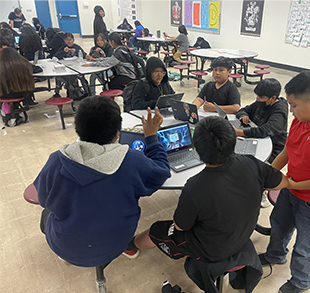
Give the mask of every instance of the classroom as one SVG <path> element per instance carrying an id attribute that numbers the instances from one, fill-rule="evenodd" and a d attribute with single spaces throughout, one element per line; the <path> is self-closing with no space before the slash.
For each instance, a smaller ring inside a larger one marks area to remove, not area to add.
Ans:
<path id="1" fill-rule="evenodd" d="M 211 83 L 217 84 L 216 69 L 225 65 L 212 65 L 218 58 L 233 61 L 225 70 L 229 73 L 226 78 L 239 94 L 238 110 L 232 112 L 222 104 L 229 120 L 242 119 L 241 111 L 250 105 L 269 101 L 273 99 L 266 94 L 260 95 L 257 86 L 265 80 L 274 80 L 281 85 L 275 101 L 285 101 L 285 140 L 292 124 L 297 123 L 298 116 L 293 110 L 290 95 L 299 98 L 289 93 L 287 85 L 298 75 L 306 72 L 309 77 L 310 63 L 310 6 L 307 0 L 212 1 L 206 0 L 107 0 L 103 1 L 87 0 L 14 0 L 1 2 L 0 20 L 1 24 L 0 36 L 2 41 L 3 31 L 2 22 L 11 25 L 8 15 L 19 7 L 25 19 L 25 27 L 37 28 L 32 18 L 37 18 L 45 29 L 41 38 L 40 55 L 23 53 L 21 41 L 24 30 L 20 30 L 14 49 L 31 62 L 35 62 L 40 72 L 34 73 L 34 96 L 28 99 L 29 106 L 25 111 L 27 119 L 14 124 L 4 112 L 0 121 L 0 190 L 1 238 L 0 292 L 42 292 L 157 293 L 241 292 L 268 293 L 278 292 L 289 293 L 310 292 L 310 265 L 309 254 L 304 267 L 298 272 L 307 280 L 303 288 L 298 288 L 296 283 L 286 282 L 292 278 L 292 254 L 298 239 L 296 230 L 287 247 L 289 251 L 281 266 L 274 263 L 264 266 L 256 284 L 249 291 L 234 289 L 229 282 L 228 273 L 222 279 L 222 287 L 209 290 L 200 288 L 190 271 L 188 258 L 170 259 L 158 249 L 138 250 L 139 256 L 133 259 L 120 253 L 111 259 L 104 269 L 104 286 L 98 287 L 96 265 L 75 265 L 62 259 L 50 246 L 39 228 L 43 205 L 29 203 L 24 197 L 26 188 L 33 183 L 52 154 L 65 145 L 72 145 L 82 141 L 76 131 L 75 120 L 79 107 L 90 96 L 105 92 L 113 109 L 105 114 L 110 115 L 119 106 L 123 130 L 132 132 L 134 124 L 141 124 L 137 127 L 143 134 L 141 115 L 147 116 L 146 107 L 159 105 L 158 96 L 185 93 L 181 97 L 182 107 L 197 106 L 192 117 L 197 114 L 201 118 L 220 115 L 219 111 L 207 110 L 208 96 L 204 86 Z M 154 177 L 151 188 L 154 192 L 136 195 L 137 226 L 133 237 L 149 229 L 154 222 L 173 220 L 179 224 L 183 222 L 174 216 L 180 205 L 179 199 L 188 189 L 183 188 L 189 178 L 202 171 L 205 165 L 201 163 L 198 167 L 180 172 L 167 168 L 172 176 L 163 175 L 163 183 L 159 180 L 160 175 Z M 118 58 L 117 50 L 125 47 L 129 56 L 138 56 L 138 61 L 131 61 L 137 80 L 137 63 L 143 61 L 145 77 L 151 78 L 159 92 L 154 103 L 134 103 L 135 95 L 127 111 L 123 94 L 134 77 L 116 80 L 123 72 L 118 66 L 127 62 L 123 59 L 117 63 L 108 63 Z M 272 133 L 265 136 L 249 136 L 245 130 L 241 134 L 235 129 L 237 136 L 251 140 L 258 144 L 255 156 L 258 161 L 273 164 L 271 158 L 275 147 Z M 249 236 L 258 255 L 265 253 L 270 240 L 270 231 L 265 235 L 257 228 Z M 101 38 L 111 49 L 111 56 L 101 46 L 102 55 L 90 55 L 99 47 L 98 38 L 94 36 L 94 23 L 95 15 L 103 21 L 106 29 Z M 52 55 L 48 43 L 47 28 L 59 28 L 62 42 L 63 57 L 56 52 Z M 276 204 L 269 199 L 266 207 L 259 206 L 258 224 L 262 227 L 270 227 L 270 216 Z M 180 25 L 186 29 L 188 44 L 186 52 L 180 52 L 182 64 L 174 59 L 179 44 Z M 265 187 L 270 189 L 292 179 L 288 174 L 289 163 L 279 169 L 284 175 L 281 183 L 271 183 L 273 174 L 270 166 L 264 167 L 270 176 Z M 130 190 L 141 181 L 129 184 L 136 171 L 134 165 L 129 178 L 117 178 L 114 190 Z M 167 129 L 176 123 L 172 115 L 168 117 L 164 116 L 162 126 Z M 209 43 L 210 47 L 205 49 L 194 46 L 201 37 Z M 310 198 L 309 187 L 305 187 L 303 202 L 309 207 Z M 69 102 L 59 107 L 51 100 L 69 98 Z M 70 204 L 71 193 L 67 185 L 64 207 Z M 117 199 L 111 199 L 111 207 L 107 208 L 113 219 L 117 216 L 112 205 Z M 132 29 L 119 28 L 125 17 Z M 99 225 L 93 218 L 86 221 L 95 230 Z M 310 179 L 310 168 L 304 167 L 305 180 Z M 144 28 L 143 33 L 135 38 L 138 25 Z M 188 131 L 194 133 L 194 123 L 190 120 L 188 125 Z M 56 179 L 52 190 L 62 190 Z M 310 110 L 310 101 L 305 101 L 304 111 Z M 95 7 L 102 7 L 104 14 L 94 12 Z M 248 16 L 257 17 L 252 26 Z M 309 83 L 305 94 L 300 94 L 308 97 L 310 93 Z M 304 135 L 310 136 L 310 129 L 308 124 Z M 160 79 L 159 84 L 155 83 L 152 73 Z M 0 50 L 1 74 L 4 67 Z M 285 283 L 295 287 L 281 289 Z M 113 159 L 107 158 L 108 164 L 114 165 Z M 306 157 L 301 156 L 305 161 L 310 157 L 309 150 Z M 309 119 L 298 123 L 310 124 Z M 143 164 L 143 159 L 132 165 Z M 162 84 L 163 80 L 168 84 L 167 89 Z M 119 91 L 115 95 L 108 90 Z M 142 143 L 151 145 L 148 139 Z M 123 154 L 115 156 L 115 162 Z M 204 72 L 200 76 L 193 72 Z M 77 180 L 84 181 L 83 175 Z M 73 39 L 72 45 L 66 42 Z M 178 69 L 184 65 L 187 69 Z M 260 75 L 257 70 L 265 72 Z"/>

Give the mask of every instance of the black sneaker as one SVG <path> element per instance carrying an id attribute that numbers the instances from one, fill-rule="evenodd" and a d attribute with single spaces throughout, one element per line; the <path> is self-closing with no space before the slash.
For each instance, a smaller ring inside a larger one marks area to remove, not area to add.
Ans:
<path id="1" fill-rule="evenodd" d="M 288 281 L 280 287 L 279 292 L 280 293 L 301 293 L 306 291 L 310 288 L 308 288 L 305 289 L 299 288 L 294 285 L 289 281 Z"/>
<path id="2" fill-rule="evenodd" d="M 286 259 L 284 262 L 276 263 L 271 263 L 265 258 L 265 254 L 263 253 L 264 254 L 259 254 L 258 256 L 261 263 L 262 267 L 269 266 L 274 265 L 272 264 L 277 264 L 282 265 L 286 263 L 287 261 Z"/>
<path id="3" fill-rule="evenodd" d="M 51 97 L 60 97 L 62 96 L 58 93 L 56 93 Z"/>

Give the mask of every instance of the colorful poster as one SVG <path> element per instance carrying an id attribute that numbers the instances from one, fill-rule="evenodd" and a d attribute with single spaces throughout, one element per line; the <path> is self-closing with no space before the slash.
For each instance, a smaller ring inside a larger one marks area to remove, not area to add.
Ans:
<path id="1" fill-rule="evenodd" d="M 170 11 L 171 9 L 171 25 L 174 26 L 178 26 L 182 24 L 182 16 L 183 12 L 182 9 L 183 5 L 183 1 L 182 0 L 174 1 L 176 0 L 171 0 Z"/>
<path id="2" fill-rule="evenodd" d="M 129 22 L 137 20 L 136 19 L 136 5 L 135 0 L 118 0 L 118 16 L 120 23 L 125 17 Z"/>
<path id="3" fill-rule="evenodd" d="M 264 0 L 252 1 L 247 0 L 243 0 L 243 6 L 241 18 L 241 24 L 240 33 L 241 35 L 259 37 L 261 36 L 262 24 L 263 16 L 264 4 Z"/>
<path id="4" fill-rule="evenodd" d="M 185 0 L 185 24 L 187 28 L 191 28 L 219 34 L 220 24 L 220 1 L 213 1 L 203 0 L 199 1 L 195 0 Z"/>

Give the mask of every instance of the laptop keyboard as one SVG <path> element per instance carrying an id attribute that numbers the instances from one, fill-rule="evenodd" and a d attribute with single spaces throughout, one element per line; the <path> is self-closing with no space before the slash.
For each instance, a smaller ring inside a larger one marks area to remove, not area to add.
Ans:
<path id="1" fill-rule="evenodd" d="M 170 155 L 168 156 L 168 160 L 170 164 L 178 162 L 182 163 L 188 161 L 195 159 L 200 160 L 198 153 L 194 149 L 191 151 L 186 151 L 180 152 L 176 154 Z"/>
<path id="2" fill-rule="evenodd" d="M 238 140 L 238 138 L 235 147 L 235 153 L 245 155 L 251 155 L 255 156 L 256 152 L 256 146 L 257 145 L 253 144 L 253 140 Z"/>
<path id="3" fill-rule="evenodd" d="M 244 126 L 242 126 L 241 122 L 238 120 L 231 120 L 229 121 L 231 124 L 232 125 L 239 130 L 243 130 L 250 127 L 250 125 Z"/>

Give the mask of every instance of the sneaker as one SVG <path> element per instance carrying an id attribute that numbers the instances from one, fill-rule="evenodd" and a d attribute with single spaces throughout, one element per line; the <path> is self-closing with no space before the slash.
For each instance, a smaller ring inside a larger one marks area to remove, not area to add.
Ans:
<path id="1" fill-rule="evenodd" d="M 265 190 L 262 195 L 261 203 L 261 207 L 264 208 L 266 208 L 271 205 L 270 200 L 269 202 L 268 195 L 267 197 L 268 192 L 269 191 Z"/>
<path id="2" fill-rule="evenodd" d="M 60 97 L 62 96 L 58 93 L 56 93 L 51 97 Z"/>
<path id="3" fill-rule="evenodd" d="M 125 256 L 130 259 L 134 259 L 138 257 L 139 253 L 139 250 L 125 250 L 122 254 Z"/>
<path id="4" fill-rule="evenodd" d="M 306 291 L 310 288 L 304 288 L 306 289 L 299 288 L 294 285 L 289 281 L 288 281 L 280 287 L 279 292 L 280 293 L 301 293 Z"/>
<path id="5" fill-rule="evenodd" d="M 286 263 L 287 261 L 286 259 L 284 262 L 276 263 L 271 263 L 265 258 L 265 254 L 263 253 L 264 254 L 259 254 L 258 256 L 261 263 L 262 267 L 269 266 L 273 265 L 274 264 L 282 265 Z"/>

